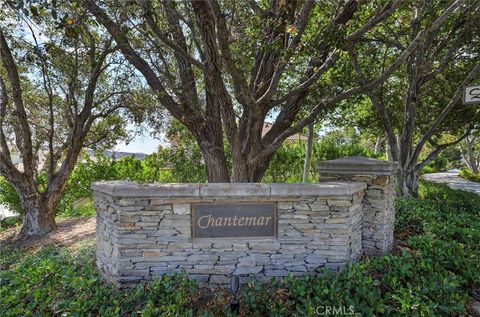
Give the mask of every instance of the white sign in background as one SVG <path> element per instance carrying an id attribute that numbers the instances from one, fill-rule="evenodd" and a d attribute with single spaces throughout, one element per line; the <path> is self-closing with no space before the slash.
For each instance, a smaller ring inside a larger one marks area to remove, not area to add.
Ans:
<path id="1" fill-rule="evenodd" d="M 466 86 L 464 90 L 464 96 L 463 100 L 465 105 L 467 105 L 480 104 L 480 85 L 476 85 L 478 86 Z"/>

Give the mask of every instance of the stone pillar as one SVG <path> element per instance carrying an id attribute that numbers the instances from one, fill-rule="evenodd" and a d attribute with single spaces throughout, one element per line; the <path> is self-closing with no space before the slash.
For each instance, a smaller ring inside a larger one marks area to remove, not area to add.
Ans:
<path id="1" fill-rule="evenodd" d="M 396 182 L 396 175 L 398 168 L 398 162 L 385 161 L 357 156 L 327 161 L 319 162 L 318 167 L 320 182 L 336 180 L 342 181 L 365 182 L 367 187 L 363 201 L 362 240 L 363 253 L 366 255 L 379 255 L 387 253 L 392 250 L 394 238 L 393 238 L 395 215 L 394 203 Z"/>

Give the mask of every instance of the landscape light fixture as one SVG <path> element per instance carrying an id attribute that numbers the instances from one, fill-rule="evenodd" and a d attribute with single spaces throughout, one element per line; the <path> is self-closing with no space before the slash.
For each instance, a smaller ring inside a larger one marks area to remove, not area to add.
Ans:
<path id="1" fill-rule="evenodd" d="M 238 315 L 240 311 L 240 304 L 238 299 L 237 298 L 238 291 L 240 286 L 239 279 L 238 275 L 232 275 L 230 281 L 230 289 L 231 291 L 233 296 L 231 301 L 230 302 L 230 310 L 232 313 L 236 313 Z"/>

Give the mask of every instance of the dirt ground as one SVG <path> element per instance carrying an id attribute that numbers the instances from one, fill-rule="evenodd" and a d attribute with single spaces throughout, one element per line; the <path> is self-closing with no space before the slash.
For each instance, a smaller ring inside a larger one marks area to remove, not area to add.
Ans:
<path id="1" fill-rule="evenodd" d="M 24 241 L 20 241 L 16 240 L 16 236 L 19 230 L 19 227 L 8 229 L 0 233 L 0 246 L 17 247 L 39 248 L 52 242 L 63 246 L 70 247 L 79 241 L 95 237 L 95 232 L 96 220 L 94 216 L 89 218 L 70 218 L 59 220 L 57 223 L 57 229 L 48 234 Z"/>

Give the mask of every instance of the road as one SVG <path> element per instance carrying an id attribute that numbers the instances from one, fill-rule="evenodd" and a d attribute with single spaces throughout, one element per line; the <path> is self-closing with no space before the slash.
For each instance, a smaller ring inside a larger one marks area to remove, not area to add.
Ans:
<path id="1" fill-rule="evenodd" d="M 459 170 L 450 170 L 445 172 L 439 173 L 433 173 L 425 174 L 421 177 L 425 180 L 437 183 L 442 183 L 448 186 L 453 189 L 458 189 L 473 192 L 480 195 L 480 183 L 469 181 L 459 177 L 458 174 Z"/>
<path id="2" fill-rule="evenodd" d="M 0 220 L 6 218 L 19 215 L 18 214 L 18 213 L 12 211 L 8 209 L 5 205 L 1 204 L 0 205 Z"/>

